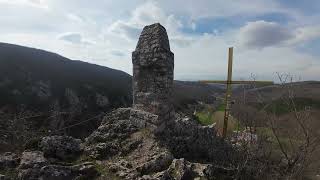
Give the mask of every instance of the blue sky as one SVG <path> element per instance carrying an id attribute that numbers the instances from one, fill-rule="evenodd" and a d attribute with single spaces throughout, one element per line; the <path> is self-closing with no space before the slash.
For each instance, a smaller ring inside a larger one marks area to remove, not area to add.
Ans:
<path id="1" fill-rule="evenodd" d="M 175 79 L 186 80 L 215 79 L 226 79 L 227 51 L 229 46 L 234 46 L 234 79 L 250 79 L 253 73 L 256 79 L 267 80 L 276 80 L 276 73 L 285 73 L 294 76 L 296 80 L 320 80 L 320 0 L 200 0 L 196 1 L 192 0 L 101 0 L 97 1 L 77 0 L 0 0 L 0 41 L 38 48 L 58 53 L 71 59 L 77 59 L 125 71 L 131 74 L 132 70 L 131 59 L 131 53 L 135 48 L 140 33 L 143 27 L 152 23 L 159 22 L 166 27 L 170 40 L 171 48 L 175 55 Z"/>

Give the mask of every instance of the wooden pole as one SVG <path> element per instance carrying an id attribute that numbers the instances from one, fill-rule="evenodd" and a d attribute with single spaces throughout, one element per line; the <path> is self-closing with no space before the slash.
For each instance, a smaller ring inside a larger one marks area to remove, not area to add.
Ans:
<path id="1" fill-rule="evenodd" d="M 233 55 L 233 47 L 230 47 L 229 49 L 228 66 L 227 84 L 225 98 L 225 108 L 224 119 L 223 130 L 222 134 L 223 138 L 226 138 L 227 132 L 228 123 L 228 119 L 230 114 L 230 102 L 232 91 L 232 73 Z"/>

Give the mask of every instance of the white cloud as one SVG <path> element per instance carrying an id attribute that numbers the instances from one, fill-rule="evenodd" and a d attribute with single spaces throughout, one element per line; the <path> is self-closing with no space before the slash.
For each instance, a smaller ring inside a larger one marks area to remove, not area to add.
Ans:
<path id="1" fill-rule="evenodd" d="M 309 41 L 315 39 L 320 38 L 320 25 L 316 25 L 314 26 L 309 26 L 297 28 L 294 33 L 295 33 L 295 38 L 290 41 L 291 44 L 297 44 Z"/>
<path id="2" fill-rule="evenodd" d="M 270 47 L 262 49 L 241 50 L 236 46 L 234 50 L 234 70 L 233 78 L 238 80 L 243 79 L 250 79 L 251 74 L 255 74 L 259 80 L 277 80 L 275 72 L 285 73 L 289 73 L 296 76 L 301 76 L 303 80 L 313 79 L 318 79 L 318 73 L 316 69 L 320 70 L 320 64 L 317 58 L 297 51 L 289 47 Z M 172 50 L 175 54 L 175 77 L 179 79 L 191 79 L 195 80 L 202 79 L 226 79 L 227 69 L 227 61 L 228 47 L 233 46 L 234 45 L 233 41 L 227 41 L 228 37 L 237 35 L 232 33 L 221 36 L 217 36 L 208 34 L 197 37 L 191 45 L 184 47 L 173 45 Z"/>
<path id="3" fill-rule="evenodd" d="M 72 21 L 78 22 L 79 23 L 83 23 L 84 21 L 82 18 L 77 15 L 70 13 L 68 13 L 67 16 L 68 19 Z"/>
<path id="4" fill-rule="evenodd" d="M 175 13 L 181 15 L 189 16 L 195 20 L 200 18 L 209 17 L 229 17 L 241 15 L 241 16 L 245 15 L 254 14 L 262 14 L 268 12 L 288 12 L 284 9 L 274 0 L 254 0 L 256 1 L 248 0 L 203 0 L 199 1 L 189 0 L 174 0 L 176 1 L 168 0 L 163 0 L 161 1 L 156 1 L 166 10 L 171 13 Z"/>
<path id="5" fill-rule="evenodd" d="M 175 44 L 177 46 L 181 47 L 185 47 L 189 46 L 193 43 L 195 42 L 194 38 L 190 37 L 176 36 L 174 37 L 169 37 L 171 43 Z"/>
<path id="6" fill-rule="evenodd" d="M 143 4 L 139 6 L 135 9 L 133 10 L 132 15 L 133 16 L 131 20 L 133 24 L 141 25 L 150 24 L 156 22 L 162 23 L 162 24 L 166 23 L 168 17 L 167 16 L 162 9 L 158 7 L 156 1 L 150 1 L 148 2 Z"/>
<path id="7" fill-rule="evenodd" d="M 137 39 L 138 38 L 141 31 L 141 28 L 139 28 L 135 25 L 121 21 L 117 21 L 111 25 L 108 30 L 109 32 L 114 33 L 123 37 L 125 37 L 129 40 L 133 39 Z"/>
<path id="8" fill-rule="evenodd" d="M 58 39 L 75 44 L 80 44 L 89 45 L 94 44 L 94 42 L 84 39 L 82 34 L 77 32 L 67 32 L 69 33 L 65 33 L 58 36 Z"/>
<path id="9" fill-rule="evenodd" d="M 191 20 L 190 24 L 191 28 L 193 31 L 196 30 L 196 24 L 195 20 Z"/>
<path id="10" fill-rule="evenodd" d="M 39 8 L 48 9 L 48 5 L 43 1 L 45 0 L 0 0 L 0 3 L 9 5 L 26 6 L 36 7 Z"/>
<path id="11" fill-rule="evenodd" d="M 309 71 L 312 66 L 320 67 L 317 58 L 310 55 L 299 52 L 294 49 L 290 47 L 285 47 L 270 47 L 259 50 L 253 49 L 255 50 L 238 51 L 236 47 L 235 52 L 235 57 L 234 64 L 235 70 L 238 74 L 247 74 L 249 77 L 249 73 L 254 73 L 259 77 L 263 79 L 270 79 L 277 80 L 275 73 L 277 72 L 282 73 L 286 73 L 291 74 L 295 76 L 301 76 L 303 80 L 312 79 L 317 79 L 317 74 L 313 71 Z"/>
<path id="12" fill-rule="evenodd" d="M 320 37 L 320 26 L 310 26 L 295 28 L 285 26 L 274 22 L 258 21 L 248 22 L 245 26 L 241 27 L 238 36 L 240 46 L 244 46 L 248 48 L 255 48 L 259 49 L 272 46 L 293 46 L 298 45 L 301 43 L 309 41 Z"/>
<path id="13" fill-rule="evenodd" d="M 156 2 L 152 1 L 148 1 L 134 9 L 131 14 L 131 18 L 126 21 L 121 21 L 119 20 L 111 24 L 108 28 L 107 32 L 111 32 L 117 35 L 128 38 L 130 40 L 137 40 L 141 31 L 144 26 L 155 23 L 160 23 L 165 26 L 169 35 L 173 36 L 178 34 L 179 29 L 183 26 L 181 22 L 172 14 L 167 14 L 160 8 Z"/>
<path id="14" fill-rule="evenodd" d="M 256 21 L 254 22 L 250 22 L 246 25 L 240 29 L 239 37 L 240 43 L 247 47 L 252 48 L 261 48 L 283 44 L 294 37 L 293 33 L 289 28 L 285 27 L 273 22 L 260 21 Z"/>
<path id="15" fill-rule="evenodd" d="M 122 57 L 125 56 L 125 53 L 120 50 L 112 50 L 109 52 L 113 55 Z"/>

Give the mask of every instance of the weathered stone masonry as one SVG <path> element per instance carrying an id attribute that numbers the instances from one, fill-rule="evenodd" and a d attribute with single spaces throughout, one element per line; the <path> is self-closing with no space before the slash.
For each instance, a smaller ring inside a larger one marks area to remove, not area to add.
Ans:
<path id="1" fill-rule="evenodd" d="M 165 28 L 158 23 L 144 27 L 135 50 L 132 54 L 133 72 L 133 107 L 137 109 L 146 111 L 158 115 L 158 122 L 155 124 L 162 124 L 162 122 L 168 121 L 174 115 L 174 111 L 172 103 L 172 97 L 174 62 L 174 54 L 170 51 L 170 47 L 167 33 Z"/>

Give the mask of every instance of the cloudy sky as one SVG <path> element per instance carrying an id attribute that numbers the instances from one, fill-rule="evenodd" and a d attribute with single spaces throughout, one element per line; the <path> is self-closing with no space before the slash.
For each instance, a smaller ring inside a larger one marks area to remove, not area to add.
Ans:
<path id="1" fill-rule="evenodd" d="M 0 0 L 0 42 L 12 43 L 51 51 L 67 57 L 126 71 L 132 74 L 131 53 L 135 48 L 138 38 L 143 26 L 157 22 L 166 27 L 169 37 L 172 51 L 175 55 L 175 79 L 188 80 L 211 79 L 225 79 L 227 70 L 227 51 L 230 46 L 234 46 L 234 79 L 250 79 L 252 73 L 258 80 L 276 80 L 276 73 L 288 73 L 297 79 L 308 80 L 320 80 L 320 0 L 188 0 L 67 0 Z"/>

